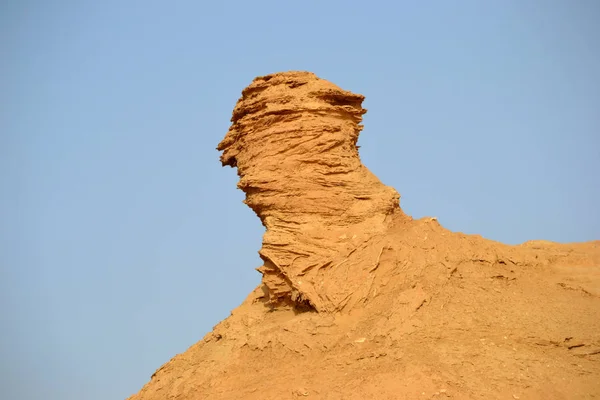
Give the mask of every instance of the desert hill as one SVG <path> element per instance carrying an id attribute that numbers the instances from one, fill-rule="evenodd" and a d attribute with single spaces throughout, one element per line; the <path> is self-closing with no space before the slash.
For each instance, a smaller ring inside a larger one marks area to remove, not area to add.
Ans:
<path id="1" fill-rule="evenodd" d="M 570 244 L 534 241 L 512 246 L 444 229 L 435 218 L 413 219 L 401 211 L 398 192 L 380 182 L 361 162 L 356 144 L 361 129 L 363 96 L 348 92 L 307 72 L 285 72 L 256 78 L 243 92 L 233 112 L 231 128 L 219 146 L 222 164 L 237 168 L 240 188 L 246 195 L 245 203 L 257 214 L 266 229 L 260 251 L 262 282 L 237 309 L 199 342 L 158 369 L 133 400 L 198 399 L 444 399 L 600 399 L 600 241 Z"/>

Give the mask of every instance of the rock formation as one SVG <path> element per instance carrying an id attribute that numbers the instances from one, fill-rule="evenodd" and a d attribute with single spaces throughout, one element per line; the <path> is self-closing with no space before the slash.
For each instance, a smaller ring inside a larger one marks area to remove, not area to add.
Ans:
<path id="1" fill-rule="evenodd" d="M 318 399 L 475 398 L 571 399 L 600 397 L 600 241 L 567 245 L 535 240 L 515 247 L 444 229 L 434 217 L 414 220 L 400 211 L 398 192 L 382 183 L 361 164 L 356 144 L 361 127 L 363 96 L 345 91 L 309 72 L 287 72 L 258 77 L 244 91 L 233 112 L 231 128 L 219 146 L 222 164 L 237 168 L 240 179 L 238 186 L 246 193 L 245 203 L 254 210 L 266 228 L 261 252 L 263 281 L 246 301 L 199 342 L 161 367 L 133 400 L 192 399 L 272 399 L 305 397 Z"/>
<path id="2" fill-rule="evenodd" d="M 367 111 L 360 106 L 365 97 L 345 91 L 309 72 L 292 72 L 257 78 L 243 93 L 233 112 L 231 129 L 218 147 L 223 165 L 237 167 L 240 178 L 238 187 L 246 193 L 245 203 L 256 212 L 266 229 L 260 255 L 265 264 L 261 267 L 266 298 L 270 304 L 292 304 L 321 311 L 340 310 L 351 301 L 351 297 L 368 273 L 368 266 L 356 264 L 357 259 L 349 257 L 358 245 L 387 230 L 394 214 L 400 215 L 399 194 L 393 189 L 382 184 L 360 161 L 356 144 L 361 127 L 362 115 Z M 340 279 L 341 271 L 354 279 Z"/>

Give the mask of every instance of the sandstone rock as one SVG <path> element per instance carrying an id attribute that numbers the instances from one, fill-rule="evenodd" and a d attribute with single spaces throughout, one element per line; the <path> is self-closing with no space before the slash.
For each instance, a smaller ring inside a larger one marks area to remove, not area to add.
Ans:
<path id="1" fill-rule="evenodd" d="M 361 105 L 365 97 L 344 90 L 307 72 L 289 72 L 258 77 L 243 92 L 233 112 L 231 128 L 217 149 L 222 151 L 221 163 L 237 168 L 240 179 L 238 187 L 246 193 L 245 203 L 256 212 L 266 229 L 260 254 L 265 264 L 258 270 L 262 273 L 266 299 L 271 304 L 293 304 L 298 307 L 309 307 L 321 312 L 341 309 L 352 300 L 352 294 L 365 279 L 368 272 L 360 257 L 350 255 L 375 235 L 384 233 L 395 216 L 401 216 L 398 193 L 392 188 L 384 185 L 361 163 L 356 145 L 361 128 L 362 115 L 367 112 Z"/>
<path id="2" fill-rule="evenodd" d="M 437 397 L 503 399 L 511 396 L 532 399 L 586 398 L 599 397 L 600 299 L 600 242 L 562 244 L 536 240 L 513 247 L 476 236 L 448 231 L 433 217 L 414 220 L 400 210 L 398 192 L 380 182 L 360 161 L 356 144 L 361 125 L 363 96 L 347 92 L 309 72 L 285 72 L 257 78 L 244 91 L 233 112 L 231 128 L 218 147 L 223 165 L 236 166 L 247 203 L 267 228 L 260 251 L 262 282 L 237 309 L 202 340 L 158 369 L 144 387 L 130 400 L 197 399 L 278 399 L 296 397 L 335 399 L 422 399 L 425 393 Z"/>

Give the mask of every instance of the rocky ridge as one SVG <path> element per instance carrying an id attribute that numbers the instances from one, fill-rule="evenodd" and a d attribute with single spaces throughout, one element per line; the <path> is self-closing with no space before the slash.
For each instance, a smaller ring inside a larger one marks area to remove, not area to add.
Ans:
<path id="1" fill-rule="evenodd" d="M 263 282 L 231 316 L 219 324 L 205 338 L 158 369 L 145 387 L 130 399 L 270 399 L 308 397 L 317 399 L 478 398 L 578 399 L 600 395 L 600 241 L 564 245 L 536 240 L 513 247 L 479 237 L 445 230 L 434 217 L 414 220 L 400 210 L 398 192 L 380 182 L 360 161 L 356 143 L 361 129 L 363 96 L 347 92 L 309 72 L 285 72 L 257 78 L 244 91 L 233 112 L 231 128 L 219 146 L 222 164 L 238 168 L 239 186 L 246 194 L 245 202 L 258 215 L 266 229 L 261 250 Z"/>

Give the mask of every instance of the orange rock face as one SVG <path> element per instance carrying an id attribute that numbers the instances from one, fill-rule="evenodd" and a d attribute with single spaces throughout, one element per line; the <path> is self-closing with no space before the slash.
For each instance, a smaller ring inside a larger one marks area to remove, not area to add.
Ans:
<path id="1" fill-rule="evenodd" d="M 362 115 L 367 111 L 361 107 L 364 97 L 344 90 L 307 72 L 291 72 L 258 77 L 244 91 L 234 110 L 230 130 L 218 147 L 223 165 L 237 167 L 240 178 L 238 187 L 246 193 L 245 203 L 257 213 L 266 229 L 260 254 L 265 264 L 259 269 L 263 276 L 265 295 L 270 304 L 291 304 L 323 311 L 340 310 L 347 304 L 357 283 L 348 281 L 330 285 L 340 267 L 345 272 L 352 266 L 353 278 L 364 278 L 348 261 L 349 254 L 374 235 L 385 232 L 394 214 L 400 214 L 399 195 L 393 188 L 384 185 L 361 163 L 356 145 L 361 128 Z"/>
<path id="2" fill-rule="evenodd" d="M 263 281 L 236 310 L 195 345 L 163 365 L 131 400 L 196 399 L 286 399 L 290 398 L 333 399 L 583 399 L 600 398 L 600 242 L 562 244 L 536 240 L 513 246 L 444 229 L 435 218 L 412 219 L 400 210 L 398 193 L 378 180 L 361 164 L 356 145 L 361 126 L 363 96 L 345 91 L 309 72 L 285 72 L 257 78 L 244 91 L 233 112 L 231 128 L 219 146 L 222 164 L 237 167 L 246 204 L 255 211 L 266 228 L 261 251 Z"/>

